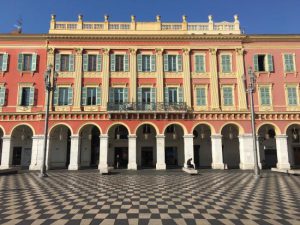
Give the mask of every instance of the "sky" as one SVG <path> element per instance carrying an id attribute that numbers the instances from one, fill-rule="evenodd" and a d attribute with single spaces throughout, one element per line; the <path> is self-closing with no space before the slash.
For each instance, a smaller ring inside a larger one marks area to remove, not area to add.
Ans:
<path id="1" fill-rule="evenodd" d="M 12 31 L 18 19 L 22 17 L 23 23 L 23 33 L 47 33 L 49 29 L 50 14 L 56 14 L 57 21 L 77 21 L 78 14 L 83 14 L 85 21 L 103 21 L 104 14 L 108 14 L 112 22 L 130 22 L 130 15 L 135 15 L 137 21 L 154 21 L 156 15 L 160 15 L 162 22 L 181 22 L 182 15 L 186 14 L 188 22 L 208 22 L 207 16 L 211 14 L 215 22 L 228 21 L 233 21 L 233 15 L 238 14 L 242 29 L 248 34 L 300 34 L 300 0 L 0 0 L 1 4 L 0 25 L 0 33 L 8 33 Z"/>

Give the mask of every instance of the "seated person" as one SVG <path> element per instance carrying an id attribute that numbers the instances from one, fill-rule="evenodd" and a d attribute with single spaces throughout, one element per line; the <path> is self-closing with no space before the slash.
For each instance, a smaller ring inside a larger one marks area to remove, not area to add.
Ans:
<path id="1" fill-rule="evenodd" d="M 191 158 L 187 160 L 187 168 L 190 168 L 194 169 L 194 165 L 192 163 L 192 158 Z"/>

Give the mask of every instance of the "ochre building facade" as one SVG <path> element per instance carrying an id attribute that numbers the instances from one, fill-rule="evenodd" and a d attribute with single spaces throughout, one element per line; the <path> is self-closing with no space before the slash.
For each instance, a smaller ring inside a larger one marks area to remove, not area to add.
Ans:
<path id="1" fill-rule="evenodd" d="M 158 15 L 155 22 L 137 22 L 133 15 L 130 22 L 110 22 L 106 15 L 103 22 L 85 22 L 80 14 L 77 22 L 58 22 L 53 14 L 50 24 L 49 34 L 0 34 L 0 145 L 1 169 L 17 166 L 27 169 L 36 170 L 41 168 L 44 142 L 45 98 L 44 72 L 51 67 L 51 79 L 56 76 L 55 89 L 51 94 L 48 141 L 46 162 L 48 169 L 65 168 L 72 170 L 89 167 L 94 167 L 104 171 L 111 166 L 128 169 L 150 168 L 163 169 L 184 166 L 187 160 L 192 157 L 197 168 L 208 168 L 219 169 L 230 168 L 253 169 L 254 160 L 249 97 L 246 90 L 249 84 L 248 68 L 251 67 L 256 77 L 254 100 L 259 165 L 263 168 L 289 169 L 300 165 L 300 100 L 299 96 L 300 42 L 300 35 L 246 35 L 241 32 L 238 17 L 234 15 L 234 22 L 215 23 L 210 15 L 206 23 L 189 23 L 184 15 L 181 23 L 163 23 Z"/>

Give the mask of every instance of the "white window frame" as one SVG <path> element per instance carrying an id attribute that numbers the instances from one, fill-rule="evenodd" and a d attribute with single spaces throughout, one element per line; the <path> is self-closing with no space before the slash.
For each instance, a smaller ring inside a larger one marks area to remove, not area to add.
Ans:
<path id="1" fill-rule="evenodd" d="M 290 73 L 295 73 L 297 71 L 296 68 L 296 61 L 295 57 L 296 59 L 296 54 L 294 53 L 289 53 L 287 52 L 282 54 L 282 59 L 283 63 L 284 71 L 285 74 Z M 285 55 L 292 55 L 293 57 L 293 67 L 294 67 L 293 69 L 295 70 L 291 71 L 287 71 L 286 68 L 285 59 Z"/>

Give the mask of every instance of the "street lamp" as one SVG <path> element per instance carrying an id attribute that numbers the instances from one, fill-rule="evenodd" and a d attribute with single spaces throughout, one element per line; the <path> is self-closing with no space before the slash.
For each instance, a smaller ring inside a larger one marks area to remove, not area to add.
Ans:
<path id="1" fill-rule="evenodd" d="M 253 98 L 253 94 L 255 91 L 256 76 L 255 75 L 252 69 L 252 67 L 249 67 L 248 72 L 249 79 L 250 81 L 248 86 L 246 89 L 247 93 L 248 92 L 250 99 L 251 117 L 251 124 L 252 130 L 253 144 L 254 162 L 254 175 L 256 178 L 260 177 L 260 170 L 258 164 L 257 146 L 256 137 L 255 118 L 254 105 Z M 245 84 L 246 82 L 246 77 L 245 79 Z"/>
<path id="2" fill-rule="evenodd" d="M 44 74 L 44 78 L 46 97 L 46 107 L 45 118 L 44 137 L 43 155 L 42 162 L 42 166 L 40 172 L 40 177 L 46 177 L 48 176 L 46 172 L 46 162 L 45 164 L 46 158 L 47 147 L 48 135 L 48 129 L 49 113 L 50 95 L 51 91 L 54 91 L 55 89 L 57 77 L 57 73 L 55 72 L 53 70 L 53 66 L 50 64 Z M 52 71 L 53 73 L 53 82 L 51 82 L 51 77 Z"/>

